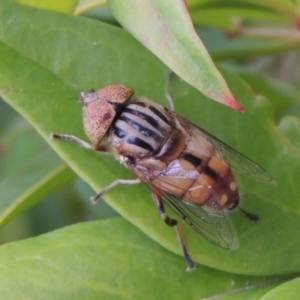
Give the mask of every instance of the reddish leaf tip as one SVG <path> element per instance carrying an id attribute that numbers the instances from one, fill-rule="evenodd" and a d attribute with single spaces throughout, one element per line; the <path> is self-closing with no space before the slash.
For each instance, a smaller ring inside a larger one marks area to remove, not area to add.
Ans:
<path id="1" fill-rule="evenodd" d="M 230 94 L 226 99 L 225 98 L 224 104 L 232 108 L 233 109 L 237 110 L 239 112 L 244 113 L 245 111 L 245 110 L 242 106 L 241 107 L 238 103 L 233 96 L 233 95 Z"/>

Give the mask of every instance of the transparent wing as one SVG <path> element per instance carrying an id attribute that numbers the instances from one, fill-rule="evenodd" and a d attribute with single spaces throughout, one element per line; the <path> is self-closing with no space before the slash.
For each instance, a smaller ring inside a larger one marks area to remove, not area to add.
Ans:
<path id="1" fill-rule="evenodd" d="M 232 250 L 237 249 L 239 245 L 238 240 L 235 229 L 226 212 L 222 210 L 211 210 L 204 206 L 194 206 L 187 202 L 173 196 L 169 194 L 163 193 L 163 203 L 165 203 L 186 222 L 189 226 L 206 239 L 213 244 L 219 247 Z"/>
<path id="2" fill-rule="evenodd" d="M 214 209 L 207 207 L 204 205 L 195 205 L 189 202 L 179 198 L 166 191 L 160 190 L 160 194 L 156 196 L 162 196 L 162 202 L 168 206 L 193 229 L 199 234 L 216 246 L 227 249 L 236 249 L 239 245 L 237 236 L 233 225 L 229 218 L 228 213 L 221 208 L 216 200 L 212 196 L 211 204 Z M 177 173 L 175 169 L 173 177 L 169 175 L 165 176 L 166 173 L 160 174 L 155 180 L 154 186 L 158 186 L 166 180 L 168 180 L 167 186 L 169 186 L 170 190 L 174 187 L 179 188 L 176 184 L 176 179 L 185 179 L 186 174 Z M 197 188 L 203 192 L 203 194 L 207 192 L 208 189 L 212 189 L 214 187 L 200 184 Z M 133 166 L 128 167 L 136 174 L 139 174 L 136 168 L 137 166 Z M 151 185 L 154 181 L 149 182 L 143 182 L 154 192 L 151 188 Z M 170 183 L 170 178 L 174 178 L 174 184 Z M 182 189 L 182 192 L 189 192 L 187 190 Z M 169 166 L 168 170 L 173 167 Z"/>
<path id="3" fill-rule="evenodd" d="M 228 162 L 231 168 L 255 180 L 273 185 L 277 185 L 276 181 L 273 178 L 266 170 L 247 157 L 232 148 L 209 133 L 182 117 L 173 112 L 177 120 L 179 120 L 182 126 L 190 133 L 197 137 L 198 136 L 203 138 L 211 143 L 215 147 L 214 151 L 218 151 L 220 160 L 223 160 L 226 165 L 228 160 Z M 212 154 L 211 150 L 205 150 L 210 152 Z M 205 145 L 202 146 L 205 147 Z"/>
<path id="4" fill-rule="evenodd" d="M 195 180 L 197 181 L 200 174 L 196 168 L 190 168 L 184 169 L 176 159 L 168 164 L 165 169 L 156 168 L 155 161 L 147 165 L 137 162 L 126 166 L 130 169 L 137 175 L 141 174 L 143 179 L 145 174 L 149 175 L 150 181 L 147 185 L 153 185 L 158 188 L 162 187 L 162 201 L 166 204 L 192 228 L 199 234 L 216 246 L 227 249 L 236 249 L 238 246 L 238 241 L 234 226 L 230 220 L 227 213 L 218 203 L 218 195 L 214 196 L 214 186 L 208 186 L 204 184 L 200 180 L 198 185 L 193 184 L 193 189 L 188 190 L 182 189 L 180 192 L 181 187 L 187 186 L 183 181 Z M 254 162 L 208 133 L 177 114 L 170 112 L 187 132 L 186 150 L 197 158 L 205 156 L 209 158 L 215 156 L 227 166 L 229 164 L 231 168 L 255 180 L 272 184 L 277 184 L 268 172 Z M 209 205 L 202 204 L 202 205 L 195 203 L 201 203 L 192 198 L 188 201 L 181 198 L 179 195 L 184 195 L 190 192 L 190 198 L 194 195 L 203 195 L 205 199 L 205 192 L 210 194 Z M 194 192 L 196 187 L 197 193 Z"/>

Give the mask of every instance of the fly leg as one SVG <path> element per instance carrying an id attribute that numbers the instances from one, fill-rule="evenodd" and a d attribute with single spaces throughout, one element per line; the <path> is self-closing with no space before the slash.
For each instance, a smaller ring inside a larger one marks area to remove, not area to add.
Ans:
<path id="1" fill-rule="evenodd" d="M 187 265 L 187 267 L 186 271 L 191 271 L 195 268 L 195 264 L 194 263 L 191 259 L 187 251 L 187 249 L 183 239 L 183 236 L 180 227 L 176 219 L 171 219 L 167 214 L 166 216 L 165 212 L 161 196 L 161 191 L 157 188 L 153 186 L 152 187 L 152 196 L 156 206 L 158 210 L 158 212 L 161 217 L 167 225 L 173 227 L 175 230 L 182 253 Z"/>
<path id="2" fill-rule="evenodd" d="M 51 133 L 50 135 L 50 139 L 68 140 L 69 140 L 84 148 L 88 149 L 92 149 L 92 146 L 88 143 L 80 139 L 75 136 L 71 135 L 59 134 Z"/>
<path id="3" fill-rule="evenodd" d="M 75 136 L 71 135 L 59 134 L 51 133 L 50 135 L 50 139 L 68 140 L 73 142 L 75 143 L 81 147 L 88 149 L 91 149 L 96 150 L 102 152 L 107 152 L 107 150 L 105 146 L 99 145 L 90 144 L 82 140 Z"/>
<path id="4" fill-rule="evenodd" d="M 170 70 L 169 75 L 168 73 L 167 83 L 165 89 L 165 94 L 170 106 L 170 109 L 173 111 L 175 111 L 175 107 L 173 99 L 170 92 L 170 85 L 175 74 L 174 72 Z"/>
<path id="5" fill-rule="evenodd" d="M 90 198 L 90 199 L 93 203 L 97 203 L 100 198 L 107 192 L 111 189 L 118 185 L 131 185 L 140 183 L 142 181 L 138 178 L 131 180 L 126 180 L 120 179 L 116 180 L 107 186 L 101 191 L 96 195 L 95 196 Z"/>
<path id="6" fill-rule="evenodd" d="M 71 135 L 57 134 L 51 133 L 50 136 L 51 139 L 67 140 L 71 141 L 84 148 L 96 150 L 102 152 L 107 152 L 107 150 L 105 146 L 100 145 L 96 145 L 90 144 L 80 139 L 75 136 Z M 111 189 L 118 185 L 128 185 L 137 184 L 141 182 L 142 181 L 138 178 L 131 180 L 124 180 L 120 179 L 116 180 L 110 184 L 106 187 L 100 192 L 93 197 L 89 199 L 94 203 L 95 203 L 107 192 Z"/>

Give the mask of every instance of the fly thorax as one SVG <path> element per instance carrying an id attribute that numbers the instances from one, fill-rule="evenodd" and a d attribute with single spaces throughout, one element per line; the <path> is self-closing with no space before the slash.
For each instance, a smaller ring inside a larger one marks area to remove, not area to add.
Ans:
<path id="1" fill-rule="evenodd" d="M 181 153 L 182 153 L 186 146 L 186 138 L 184 134 L 181 130 L 177 128 L 173 128 L 172 132 L 171 132 L 162 145 L 162 146 L 157 153 L 156 152 L 155 158 L 159 159 L 162 161 L 166 162 L 170 162 L 179 157 Z"/>
<path id="2" fill-rule="evenodd" d="M 172 131 L 173 123 L 171 118 L 167 110 L 161 106 L 144 98 L 136 98 L 134 101 L 124 106 L 122 110 L 117 117 L 108 135 L 108 142 L 111 147 L 115 147 L 123 155 L 130 155 L 136 157 L 144 157 L 156 153 L 160 150 Z"/>

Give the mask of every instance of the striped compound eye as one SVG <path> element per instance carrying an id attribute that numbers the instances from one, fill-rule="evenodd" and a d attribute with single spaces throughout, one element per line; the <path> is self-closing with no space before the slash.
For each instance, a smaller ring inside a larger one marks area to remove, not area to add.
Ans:
<path id="1" fill-rule="evenodd" d="M 126 102 L 132 97 L 133 93 L 132 89 L 122 85 L 112 84 L 114 85 L 108 85 L 96 92 L 81 93 L 81 98 L 79 98 L 79 102 L 83 103 L 83 123 L 85 132 L 88 137 L 93 145 L 98 145 L 101 141 L 110 127 L 115 118 L 117 113 Z"/>

